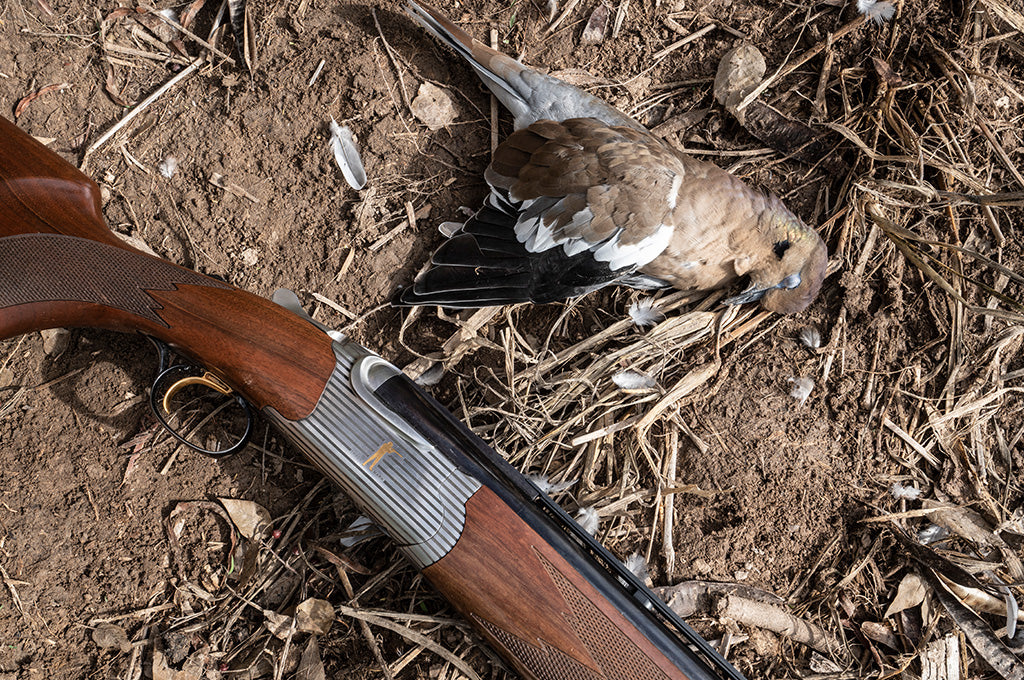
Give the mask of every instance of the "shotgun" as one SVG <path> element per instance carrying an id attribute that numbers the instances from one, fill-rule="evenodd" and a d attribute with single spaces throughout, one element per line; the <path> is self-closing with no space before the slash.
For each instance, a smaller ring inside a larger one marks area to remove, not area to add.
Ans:
<path id="1" fill-rule="evenodd" d="M 387 533 L 407 557 L 521 676 L 532 679 L 743 680 L 737 671 L 558 506 L 393 365 L 336 332 L 330 332 L 294 310 L 132 248 L 107 229 L 101 212 L 98 187 L 91 179 L 0 116 L 0 339 L 54 327 L 93 327 L 142 334 L 194 362 L 201 371 L 174 376 L 170 386 L 153 390 L 154 409 L 166 426 L 156 394 L 195 381 L 236 395 L 248 412 L 259 411 Z"/>

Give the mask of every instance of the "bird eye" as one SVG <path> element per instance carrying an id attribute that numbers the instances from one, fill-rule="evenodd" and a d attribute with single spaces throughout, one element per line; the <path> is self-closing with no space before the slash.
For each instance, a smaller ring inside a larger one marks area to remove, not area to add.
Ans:
<path id="1" fill-rule="evenodd" d="M 775 243 L 773 249 L 775 254 L 777 258 L 781 260 L 786 252 L 789 248 L 791 244 L 788 239 Z"/>
<path id="2" fill-rule="evenodd" d="M 777 288 L 788 289 L 786 290 L 792 289 L 800 285 L 801 279 L 799 272 L 786 277 L 778 284 Z"/>

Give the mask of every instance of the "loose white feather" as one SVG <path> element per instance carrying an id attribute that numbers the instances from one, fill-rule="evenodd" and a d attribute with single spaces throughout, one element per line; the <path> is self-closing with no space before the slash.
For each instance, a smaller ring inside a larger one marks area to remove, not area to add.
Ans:
<path id="1" fill-rule="evenodd" d="M 809 397 L 814 387 L 814 380 L 808 377 L 801 377 L 797 378 L 791 377 L 787 380 L 793 384 L 790 394 L 791 397 L 799 401 L 801 407 Z"/>
<path id="2" fill-rule="evenodd" d="M 575 479 L 555 483 L 550 481 L 548 475 L 538 473 L 529 475 L 528 478 L 541 492 L 549 495 L 553 493 L 558 493 L 565 490 L 577 482 Z"/>
<path id="3" fill-rule="evenodd" d="M 382 530 L 367 516 L 361 516 L 355 519 L 344 532 L 339 540 L 339 544 L 343 547 L 351 547 L 357 544 L 383 534 Z"/>
<path id="4" fill-rule="evenodd" d="M 895 14 L 895 5 L 887 0 L 857 0 L 857 8 L 860 13 L 877 24 L 881 24 L 890 19 Z"/>
<path id="5" fill-rule="evenodd" d="M 657 386 L 656 381 L 649 376 L 640 373 L 634 370 L 628 369 L 617 373 L 612 376 L 613 382 L 622 390 L 628 392 L 654 390 Z"/>
<path id="6" fill-rule="evenodd" d="M 664 319 L 664 315 L 653 307 L 655 301 L 649 297 L 632 303 L 628 311 L 630 317 L 635 325 L 642 328 L 655 325 Z"/>
<path id="7" fill-rule="evenodd" d="M 334 157 L 346 181 L 353 189 L 360 190 L 366 186 L 367 178 L 352 132 L 347 126 L 339 126 L 332 117 L 330 122 L 331 138 L 331 146 Z"/>
<path id="8" fill-rule="evenodd" d="M 905 486 L 898 482 L 891 484 L 890 493 L 895 500 L 915 500 L 921 496 L 922 490 L 918 488 Z"/>
<path id="9" fill-rule="evenodd" d="M 176 157 L 172 156 L 167 156 L 158 166 L 159 173 L 164 177 L 168 179 L 172 178 L 176 171 L 178 166 L 178 161 Z"/>
<path id="10" fill-rule="evenodd" d="M 818 349 L 821 344 L 821 337 L 819 332 L 814 326 L 808 326 L 801 329 L 799 333 L 799 337 L 802 343 L 809 348 L 814 349 Z"/>
<path id="11" fill-rule="evenodd" d="M 635 575 L 643 582 L 647 581 L 649 575 L 647 562 L 641 553 L 638 551 L 627 557 L 624 563 L 625 567 Z"/>
<path id="12" fill-rule="evenodd" d="M 931 524 L 918 532 L 918 538 L 921 543 L 927 545 L 945 539 L 950 535 L 950 531 L 944 527 L 935 524 Z"/>
<path id="13" fill-rule="evenodd" d="M 588 506 L 579 508 L 576 520 L 585 531 L 592 535 L 596 535 L 599 528 L 600 520 L 596 508 L 592 506 Z"/>

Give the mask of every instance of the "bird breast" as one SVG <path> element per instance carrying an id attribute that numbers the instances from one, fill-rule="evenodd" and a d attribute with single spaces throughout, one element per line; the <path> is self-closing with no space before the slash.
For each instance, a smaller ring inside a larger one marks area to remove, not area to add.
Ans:
<path id="1" fill-rule="evenodd" d="M 741 181 L 712 164 L 687 157 L 685 180 L 679 183 L 670 217 L 674 230 L 665 252 L 640 269 L 644 273 L 662 279 L 680 290 L 723 288 L 750 271 L 772 253 L 770 240 L 760 229 L 762 215 L 768 207 L 769 201 L 764 195 L 754 191 Z"/>

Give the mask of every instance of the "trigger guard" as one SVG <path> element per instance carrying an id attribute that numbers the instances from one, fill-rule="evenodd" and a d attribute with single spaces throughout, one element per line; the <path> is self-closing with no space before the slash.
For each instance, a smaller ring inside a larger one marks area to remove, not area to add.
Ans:
<path id="1" fill-rule="evenodd" d="M 187 364 L 177 364 L 163 369 L 154 381 L 150 391 L 150 406 L 160 425 L 177 440 L 181 443 L 202 454 L 214 458 L 223 458 L 239 452 L 247 445 L 253 433 L 255 420 L 251 406 L 241 395 L 235 394 L 234 399 L 244 412 L 246 417 L 246 429 L 238 441 L 229 448 L 217 451 L 206 449 L 196 445 L 189 441 L 169 424 L 162 413 L 162 392 L 161 385 L 169 380 L 172 384 L 183 378 L 201 376 L 207 371 L 199 367 Z"/>

